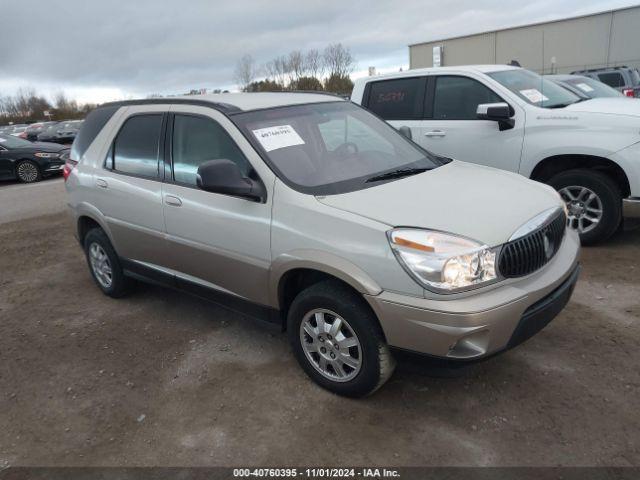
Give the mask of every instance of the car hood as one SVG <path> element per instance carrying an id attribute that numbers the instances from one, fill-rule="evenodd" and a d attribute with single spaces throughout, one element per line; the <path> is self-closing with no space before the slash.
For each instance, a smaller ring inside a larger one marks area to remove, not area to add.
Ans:
<path id="1" fill-rule="evenodd" d="M 416 175 L 350 193 L 319 197 L 318 201 L 332 207 L 366 217 L 393 227 L 415 227 L 433 229 L 465 236 L 491 246 L 499 245 L 507 241 L 518 228 L 531 219 L 548 209 L 563 206 L 560 197 L 551 187 L 532 181 L 513 173 L 458 161 L 453 161 L 447 165 Z"/>
<path id="2" fill-rule="evenodd" d="M 602 114 L 623 115 L 627 115 L 636 117 L 640 117 L 640 99 L 622 97 L 620 98 L 597 98 L 580 102 L 567 106 L 562 110 L 573 112 L 598 113 Z"/>

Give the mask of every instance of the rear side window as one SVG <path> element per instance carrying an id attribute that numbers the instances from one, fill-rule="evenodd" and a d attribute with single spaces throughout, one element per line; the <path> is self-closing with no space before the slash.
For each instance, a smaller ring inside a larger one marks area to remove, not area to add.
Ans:
<path id="1" fill-rule="evenodd" d="M 367 108 L 385 120 L 400 120 L 417 119 L 421 118 L 424 101 L 426 78 L 417 77 L 415 78 L 405 78 L 375 82 L 371 82 L 367 105 Z"/>
<path id="2" fill-rule="evenodd" d="M 160 138 L 163 116 L 162 114 L 145 114 L 131 117 L 126 121 L 120 130 L 114 142 L 112 150 L 112 169 L 119 172 L 150 178 L 157 178 L 159 170 L 159 160 Z"/>
<path id="3" fill-rule="evenodd" d="M 598 75 L 600 81 L 610 86 L 615 88 L 620 87 L 624 87 L 625 83 L 622 74 L 618 72 L 612 72 L 610 73 L 602 73 Z"/>
<path id="4" fill-rule="evenodd" d="M 84 122 L 73 143 L 71 151 L 71 158 L 77 161 L 82 157 L 93 141 L 98 134 L 113 115 L 120 107 L 118 106 L 107 106 L 98 108 L 89 113 Z M 55 127 L 51 126 L 50 129 Z"/>
<path id="5" fill-rule="evenodd" d="M 433 109 L 433 119 L 442 120 L 473 120 L 477 119 L 477 107 L 481 104 L 502 102 L 503 101 L 500 97 L 487 87 L 481 83 L 471 78 L 459 76 L 438 76 L 436 80 Z"/>
<path id="6" fill-rule="evenodd" d="M 196 177 L 198 168 L 201 164 L 211 160 L 227 159 L 236 163 L 244 175 L 248 175 L 250 168 L 249 163 L 239 148 L 224 129 L 216 122 L 208 118 L 198 116 L 175 114 L 173 129 L 172 156 L 174 175 L 174 181 L 196 187 Z"/>

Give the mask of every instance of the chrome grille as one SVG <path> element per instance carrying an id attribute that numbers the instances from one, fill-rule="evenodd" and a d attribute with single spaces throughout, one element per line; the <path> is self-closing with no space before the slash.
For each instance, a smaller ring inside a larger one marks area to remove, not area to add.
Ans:
<path id="1" fill-rule="evenodd" d="M 549 262 L 558 251 L 566 229 L 566 218 L 564 213 L 561 209 L 554 217 L 534 231 L 503 245 L 500 255 L 498 266 L 501 275 L 506 278 L 514 278 L 524 276 L 536 271 Z"/>

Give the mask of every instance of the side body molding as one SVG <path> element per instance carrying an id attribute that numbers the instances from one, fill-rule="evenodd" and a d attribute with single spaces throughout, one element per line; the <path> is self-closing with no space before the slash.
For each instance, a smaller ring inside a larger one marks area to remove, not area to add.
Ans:
<path id="1" fill-rule="evenodd" d="M 348 284 L 361 293 L 375 296 L 382 292 L 382 288 L 364 271 L 346 259 L 323 251 L 308 249 L 299 249 L 278 256 L 272 263 L 269 279 L 269 306 L 279 309 L 279 285 L 281 280 L 286 273 L 296 269 L 308 269 L 320 271 L 338 278 Z"/>

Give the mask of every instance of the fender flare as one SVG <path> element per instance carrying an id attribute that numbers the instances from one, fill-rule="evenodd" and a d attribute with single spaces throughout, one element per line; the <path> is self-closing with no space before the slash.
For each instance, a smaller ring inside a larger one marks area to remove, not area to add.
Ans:
<path id="1" fill-rule="evenodd" d="M 298 249 L 279 256 L 272 262 L 269 277 L 269 302 L 271 307 L 280 308 L 279 289 L 281 281 L 287 273 L 297 269 L 306 269 L 319 271 L 335 277 L 343 281 L 362 294 L 377 295 L 382 292 L 382 287 L 365 272 L 360 268 L 346 259 L 323 251 L 308 249 Z"/>

